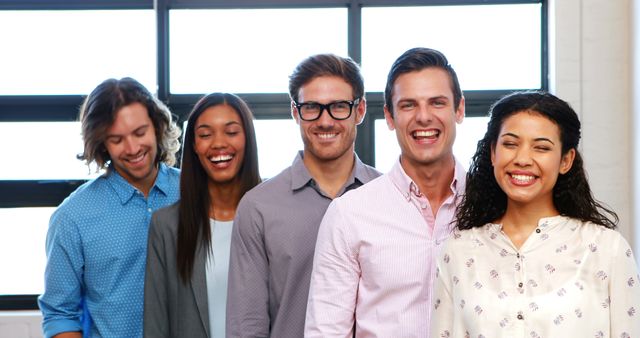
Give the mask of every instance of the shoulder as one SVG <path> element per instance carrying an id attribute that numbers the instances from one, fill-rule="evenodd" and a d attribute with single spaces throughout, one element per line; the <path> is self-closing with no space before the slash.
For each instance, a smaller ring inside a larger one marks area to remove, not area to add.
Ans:
<path id="1" fill-rule="evenodd" d="M 479 246 L 484 246 L 485 239 L 491 237 L 491 227 L 496 225 L 486 224 L 484 226 L 461 230 L 457 228 L 453 229 L 451 234 L 445 242 L 445 251 L 455 252 L 464 249 L 472 249 Z"/>
<path id="2" fill-rule="evenodd" d="M 243 196 L 242 200 L 251 200 L 255 201 L 257 200 L 277 198 L 277 195 L 282 194 L 291 194 L 291 167 L 288 167 L 277 175 L 271 178 L 265 180 L 250 190 Z"/>
<path id="3" fill-rule="evenodd" d="M 151 222 L 150 223 L 150 233 L 166 233 L 177 234 L 179 209 L 179 201 L 167 206 L 159 209 L 153 213 Z"/>
<path id="4" fill-rule="evenodd" d="M 356 177 L 364 184 L 365 184 L 369 182 L 382 175 L 383 174 L 373 167 L 368 165 L 361 162 L 359 162 L 356 168 Z"/>
<path id="5" fill-rule="evenodd" d="M 341 196 L 335 199 L 338 201 L 343 201 L 339 203 L 351 202 L 356 201 L 360 199 L 364 196 L 371 196 L 372 194 L 376 194 L 379 196 L 386 196 L 382 199 L 388 198 L 389 196 L 382 195 L 381 193 L 387 193 L 390 189 L 394 189 L 393 185 L 388 176 L 389 175 L 378 175 L 370 181 L 355 189 L 346 192 Z"/>
<path id="6" fill-rule="evenodd" d="M 180 170 L 174 167 L 163 165 L 164 169 L 162 172 L 171 180 L 175 180 L 179 181 L 180 177 Z"/>
<path id="7" fill-rule="evenodd" d="M 590 222 L 583 222 L 578 220 L 574 220 L 579 226 L 582 233 L 587 235 L 592 238 L 594 242 L 601 246 L 607 247 L 612 250 L 617 248 L 622 245 L 628 247 L 629 245 L 626 240 L 619 231 L 602 226 L 602 225 Z"/>
<path id="8" fill-rule="evenodd" d="M 152 215 L 153 220 L 177 220 L 179 211 L 179 201 L 177 201 L 177 202 L 159 209 L 153 213 L 153 217 Z"/>
<path id="9" fill-rule="evenodd" d="M 67 197 L 63 201 L 58 207 L 56 211 L 57 213 L 78 212 L 91 212 L 96 207 L 96 201 L 104 200 L 105 197 L 109 195 L 116 195 L 114 191 L 110 187 L 105 178 L 101 176 L 84 183 L 80 186 Z"/>

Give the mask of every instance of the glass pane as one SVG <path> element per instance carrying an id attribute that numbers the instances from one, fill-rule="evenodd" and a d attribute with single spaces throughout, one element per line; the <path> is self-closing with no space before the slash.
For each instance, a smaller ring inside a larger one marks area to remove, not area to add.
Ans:
<path id="1" fill-rule="evenodd" d="M 202 93 L 218 91 L 241 93 L 263 93 L 288 92 L 288 77 L 299 62 L 310 55 L 319 53 L 330 52 L 343 56 L 347 55 L 347 8 L 342 8 L 312 9 L 236 9 L 214 10 L 170 10 L 170 76 L 171 80 L 170 89 L 172 93 Z"/>
<path id="2" fill-rule="evenodd" d="M 485 134 L 489 117 L 466 117 L 461 125 L 457 125 L 456 138 L 453 149 L 454 155 L 459 162 L 468 170 L 471 159 L 476 150 L 477 143 Z M 376 168 L 382 172 L 388 172 L 398 159 L 400 152 L 395 132 L 389 130 L 384 119 L 377 119 L 375 122 L 375 156 Z"/>
<path id="3" fill-rule="evenodd" d="M 83 144 L 80 133 L 80 122 L 5 122 L 0 124 L 0 145 L 2 145 L 2 156 L 0 160 L 0 180 L 75 179 L 86 179 L 98 176 L 95 172 L 95 167 L 91 168 L 91 172 L 84 162 L 77 159 L 76 155 L 82 152 Z M 18 143 L 19 147 L 7 146 Z"/>
<path id="4" fill-rule="evenodd" d="M 456 71 L 462 88 L 467 90 L 520 89 L 536 89 L 541 87 L 541 4 L 518 4 L 512 5 L 394 7 L 362 8 L 362 67 L 368 91 L 383 91 L 388 71 L 394 60 L 409 48 L 421 46 L 437 49 L 445 54 Z"/>
<path id="5" fill-rule="evenodd" d="M 261 175 L 264 179 L 273 177 L 287 167 L 291 165 L 298 151 L 303 149 L 303 145 L 300 134 L 300 129 L 293 119 L 282 119 L 278 120 L 255 120 L 254 124 L 256 131 L 257 144 L 258 148 L 259 166 Z"/>
<path id="6" fill-rule="evenodd" d="M 44 289 L 44 270 L 46 261 L 45 242 L 49 219 L 55 208 L 48 207 L 46 208 L 10 208 L 6 209 L 0 208 L 0 264 L 2 276 L 0 280 L 0 295 L 41 294 Z"/>
<path id="7" fill-rule="evenodd" d="M 87 94 L 100 82 L 109 77 L 120 78 L 126 76 L 134 77 L 153 92 L 156 87 L 156 53 L 155 16 L 152 10 L 77 10 L 73 11 L 0 11 L 0 42 L 2 50 L 0 57 L 0 95 L 73 94 Z"/>

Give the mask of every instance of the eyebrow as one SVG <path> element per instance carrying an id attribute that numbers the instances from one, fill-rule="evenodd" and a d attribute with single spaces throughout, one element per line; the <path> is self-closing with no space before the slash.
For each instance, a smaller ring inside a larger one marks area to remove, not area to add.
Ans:
<path id="1" fill-rule="evenodd" d="M 534 139 L 535 142 L 544 141 L 551 143 L 553 145 L 555 145 L 555 143 L 549 139 L 545 137 L 539 137 Z M 508 136 L 520 139 L 520 138 L 518 135 L 508 132 L 501 135 L 500 135 L 501 137 Z"/>

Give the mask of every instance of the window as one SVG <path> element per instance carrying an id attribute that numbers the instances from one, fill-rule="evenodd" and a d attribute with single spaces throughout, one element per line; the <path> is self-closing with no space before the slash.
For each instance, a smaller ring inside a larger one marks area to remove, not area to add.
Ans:
<path id="1" fill-rule="evenodd" d="M 312 54 L 329 52 L 347 56 L 347 10 L 343 8 L 322 9 L 268 9 L 174 10 L 170 11 L 170 28 L 171 92 L 176 94 L 205 93 L 216 91 L 240 93 L 269 93 L 288 92 L 288 77 L 297 63 Z"/>
<path id="2" fill-rule="evenodd" d="M 60 11 L 0 11 L 0 41 L 3 51 L 0 55 L 0 73 L 2 77 L 0 84 L 0 95 L 67 94 L 85 94 L 92 90 L 99 82 L 107 78 L 130 76 L 135 78 L 149 88 L 155 88 L 156 78 L 154 20 L 154 11 L 150 10 L 95 10 L 83 11 L 64 10 Z"/>
<path id="3" fill-rule="evenodd" d="M 216 91 L 235 92 L 246 100 L 254 113 L 261 173 L 266 178 L 272 177 L 291 163 L 302 143 L 297 126 L 291 117 L 287 78 L 297 63 L 311 54 L 327 52 L 350 56 L 362 65 L 368 106 L 367 119 L 359 126 L 356 150 L 363 161 L 388 171 L 399 153 L 394 133 L 387 129 L 382 112 L 383 103 L 382 92 L 390 65 L 404 50 L 418 45 L 442 49 L 458 72 L 466 99 L 466 119 L 459 127 L 454 153 L 466 165 L 479 139 L 485 132 L 487 107 L 499 97 L 515 89 L 546 89 L 547 68 L 546 43 L 546 0 L 360 0 L 214 0 L 36 0 L 30 1 L 0 0 L 0 46 L 0 141 L 3 150 L 0 165 L 0 262 L 3 277 L 0 283 L 0 309 L 36 308 L 36 295 L 42 292 L 45 235 L 50 214 L 65 197 L 86 180 L 98 175 L 74 157 L 82 149 L 77 117 L 83 97 L 105 78 L 131 76 L 144 84 L 169 106 L 182 125 L 196 100 L 203 94 Z"/>

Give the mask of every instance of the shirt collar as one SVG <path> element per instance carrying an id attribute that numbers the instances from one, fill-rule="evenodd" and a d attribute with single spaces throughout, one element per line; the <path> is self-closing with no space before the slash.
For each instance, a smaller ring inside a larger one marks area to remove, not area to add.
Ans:
<path id="1" fill-rule="evenodd" d="M 310 183 L 313 179 L 303 162 L 303 152 L 301 149 L 296 156 L 292 164 L 291 169 L 292 180 L 291 181 L 291 189 L 294 190 L 300 189 Z M 354 152 L 355 159 L 354 168 L 345 184 L 346 188 L 357 182 L 361 183 L 369 181 L 371 178 L 365 166 L 356 154 Z"/>
<path id="2" fill-rule="evenodd" d="M 105 174 L 102 175 L 102 178 L 106 179 L 118 196 L 122 204 L 126 204 L 136 193 L 141 193 L 133 186 L 114 169 L 110 167 Z M 157 177 L 151 189 L 157 188 L 162 193 L 166 196 L 170 186 L 168 175 L 168 169 L 164 163 L 160 163 Z"/>
<path id="3" fill-rule="evenodd" d="M 538 224 L 537 229 L 540 229 L 540 232 L 548 232 L 560 226 L 567 224 L 572 218 L 566 216 L 560 215 L 544 217 L 538 220 Z M 494 223 L 488 223 L 488 229 L 493 232 L 499 233 L 502 229 L 502 224 Z"/>
<path id="4" fill-rule="evenodd" d="M 390 179 L 403 196 L 409 200 L 413 189 L 417 191 L 418 187 L 411 178 L 405 172 L 400 162 L 400 156 L 389 173 Z M 460 198 L 464 193 L 466 178 L 466 172 L 463 166 L 454 157 L 454 176 L 452 181 L 450 184 L 450 188 L 453 194 L 456 198 Z"/>

